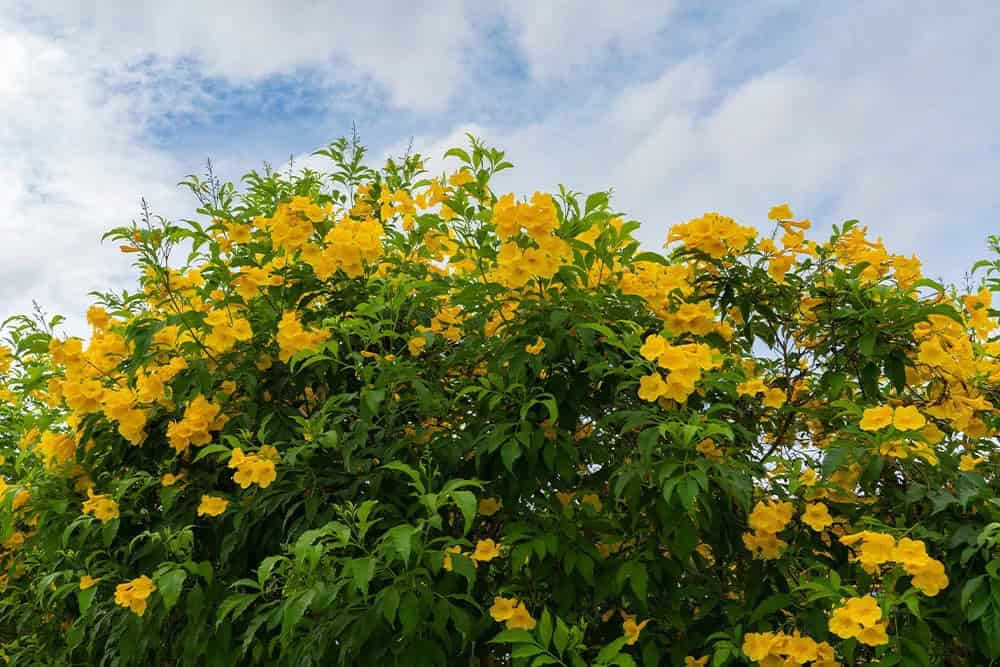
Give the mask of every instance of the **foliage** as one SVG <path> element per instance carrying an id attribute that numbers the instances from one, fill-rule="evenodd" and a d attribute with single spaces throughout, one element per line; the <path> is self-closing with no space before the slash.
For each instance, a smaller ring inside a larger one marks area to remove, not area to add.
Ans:
<path id="1" fill-rule="evenodd" d="M 7 321 L 3 371 L 0 648 L 15 665 L 621 665 L 979 665 L 1000 659 L 1000 515 L 993 453 L 1000 368 L 990 292 L 1000 288 L 1000 262 L 983 262 L 984 289 L 967 296 L 921 277 L 918 260 L 891 254 L 852 220 L 816 244 L 785 204 L 772 209 L 770 238 L 714 212 L 670 229 L 666 253 L 644 252 L 605 192 L 495 196 L 489 185 L 495 174 L 511 166 L 500 152 L 473 141 L 448 153 L 462 168 L 433 178 L 415 153 L 370 170 L 359 145 L 342 140 L 323 150 L 329 171 L 249 173 L 242 188 L 195 176 L 183 182 L 197 196 L 199 220 L 169 221 L 149 216 L 107 234 L 136 259 L 140 290 L 96 296 L 89 341 L 54 335 L 59 322 L 20 317 Z"/>

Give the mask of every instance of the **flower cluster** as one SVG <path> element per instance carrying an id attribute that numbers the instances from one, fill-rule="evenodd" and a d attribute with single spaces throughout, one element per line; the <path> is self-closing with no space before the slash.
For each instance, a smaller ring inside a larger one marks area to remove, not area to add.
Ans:
<path id="1" fill-rule="evenodd" d="M 738 225 L 733 219 L 714 212 L 710 212 L 684 223 L 675 225 L 670 228 L 667 239 L 668 243 L 679 241 L 687 248 L 704 253 L 710 257 L 717 259 L 724 257 L 728 254 L 739 254 L 757 235 L 757 230 L 753 227 Z"/>
<path id="2" fill-rule="evenodd" d="M 746 548 L 755 553 L 759 551 L 762 557 L 766 559 L 774 559 L 779 557 L 782 550 L 788 544 L 777 536 L 791 520 L 794 513 L 794 506 L 788 502 L 762 502 L 757 503 L 749 518 L 749 524 L 753 531 L 742 536 Z"/>
<path id="3" fill-rule="evenodd" d="M 110 521 L 119 517 L 119 507 L 109 494 L 94 494 L 91 489 L 87 489 L 88 500 L 83 503 L 82 511 L 86 514 L 91 514 L 101 522 L 105 522 Z"/>
<path id="4" fill-rule="evenodd" d="M 783 632 L 746 633 L 743 638 L 742 651 L 749 659 L 763 665 L 803 665 L 810 662 L 813 667 L 840 667 L 841 663 L 836 658 L 833 646 L 826 642 L 818 642 L 796 631 L 789 635 Z"/>
<path id="5" fill-rule="evenodd" d="M 898 542 L 890 535 L 869 531 L 862 531 L 857 533 L 842 536 L 839 542 L 850 547 L 856 546 L 856 557 L 864 569 L 870 573 L 877 571 L 881 565 L 899 563 L 912 578 L 912 584 L 928 596 L 935 596 L 948 585 L 949 581 L 942 563 L 928 555 L 925 544 L 921 541 L 902 537 Z"/>
<path id="6" fill-rule="evenodd" d="M 115 601 L 117 605 L 127 608 L 139 616 L 143 616 L 147 608 L 148 600 L 157 587 L 148 576 L 143 575 L 128 582 L 120 584 L 115 589 Z"/>
<path id="7" fill-rule="evenodd" d="M 889 640 L 886 631 L 887 622 L 882 620 L 882 611 L 873 597 L 855 597 L 847 600 L 844 604 L 833 611 L 829 620 L 829 630 L 838 636 L 847 639 L 856 637 L 859 642 L 872 646 L 878 646 L 887 644 Z"/>
<path id="8" fill-rule="evenodd" d="M 535 628 L 537 622 L 531 615 L 524 603 L 514 598 L 505 598 L 501 596 L 496 596 L 490 610 L 490 615 L 496 622 L 504 622 L 508 629 L 518 629 L 531 630 Z"/>
<path id="9" fill-rule="evenodd" d="M 655 372 L 640 379 L 639 397 L 648 401 L 656 401 L 662 397 L 683 403 L 695 390 L 696 383 L 700 380 L 703 372 L 719 366 L 721 362 L 716 360 L 712 347 L 699 343 L 673 345 L 660 335 L 655 334 L 647 337 L 639 353 L 646 359 L 656 362 L 657 366 L 670 372 L 665 380 L 659 372 Z"/>
<path id="10" fill-rule="evenodd" d="M 177 452 L 185 452 L 192 445 L 208 445 L 212 440 L 212 432 L 221 429 L 225 424 L 227 418 L 222 414 L 220 406 L 199 395 L 192 400 L 185 409 L 182 419 L 170 422 L 167 428 L 167 437 L 170 444 Z"/>
<path id="11" fill-rule="evenodd" d="M 255 483 L 262 488 L 268 487 L 276 478 L 276 471 L 274 458 L 277 454 L 276 450 L 268 452 L 262 450 L 262 454 L 246 454 L 239 448 L 235 448 L 227 465 L 236 470 L 233 475 L 233 479 L 240 487 L 245 489 Z"/>
<path id="12" fill-rule="evenodd" d="M 284 312 L 278 326 L 278 332 L 275 338 L 280 348 L 279 359 L 285 363 L 293 356 L 298 353 L 316 348 L 329 338 L 329 333 L 321 330 L 317 331 L 309 331 L 304 328 L 295 312 Z"/>

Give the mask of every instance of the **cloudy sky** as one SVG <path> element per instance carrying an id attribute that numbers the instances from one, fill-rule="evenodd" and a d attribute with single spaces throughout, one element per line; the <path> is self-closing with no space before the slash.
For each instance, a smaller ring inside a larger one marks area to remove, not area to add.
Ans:
<path id="1" fill-rule="evenodd" d="M 29 309 L 32 299 L 78 326 L 90 290 L 133 286 L 129 263 L 100 234 L 137 216 L 141 196 L 166 217 L 190 217 L 194 202 L 175 183 L 212 158 L 225 178 L 237 178 L 244 170 L 305 155 L 354 126 L 377 157 L 402 151 L 410 142 L 420 152 L 436 157 L 470 130 L 503 149 L 517 166 L 500 186 L 523 193 L 565 185 L 585 192 L 613 187 L 617 208 L 644 222 L 640 235 L 651 248 L 661 246 L 669 226 L 713 209 L 763 227 L 768 206 L 787 201 L 823 234 L 835 223 L 857 217 L 894 252 L 919 254 L 930 276 L 956 282 L 985 251 L 1000 205 L 1000 46 L 994 32 L 1000 21 L 1000 3 L 990 1 L 800 2 L 501 0 L 495 3 L 309 0 L 227 2 L 90 0 L 0 1 L 0 317 Z"/>

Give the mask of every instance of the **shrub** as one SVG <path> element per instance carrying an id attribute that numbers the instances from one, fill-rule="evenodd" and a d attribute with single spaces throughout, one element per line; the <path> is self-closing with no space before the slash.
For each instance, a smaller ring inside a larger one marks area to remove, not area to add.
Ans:
<path id="1" fill-rule="evenodd" d="M 770 209 L 770 237 L 714 212 L 671 228 L 665 254 L 643 251 L 633 235 L 639 226 L 611 209 L 607 192 L 496 196 L 490 178 L 510 166 L 503 154 L 472 139 L 468 149 L 451 149 L 461 169 L 432 178 L 414 153 L 369 170 L 361 146 L 342 140 L 317 153 L 330 159 L 330 171 L 249 173 L 242 192 L 209 176 L 184 181 L 198 199 L 200 221 L 143 220 L 107 234 L 136 260 L 140 290 L 100 294 L 88 312 L 90 341 L 55 336 L 56 320 L 21 317 L 8 321 L 2 420 L 2 650 L 12 664 L 303 665 L 857 665 L 985 664 L 1000 657 L 1000 513 L 992 457 L 1000 363 L 990 299 L 996 280 L 967 296 L 921 277 L 919 260 L 892 254 L 851 220 L 821 244 L 804 238 L 810 224 L 783 205 Z"/>

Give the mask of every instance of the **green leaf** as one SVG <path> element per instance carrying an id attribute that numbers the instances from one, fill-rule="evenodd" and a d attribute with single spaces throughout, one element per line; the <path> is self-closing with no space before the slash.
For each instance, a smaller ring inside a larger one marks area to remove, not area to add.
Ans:
<path id="1" fill-rule="evenodd" d="M 412 634 L 418 625 L 420 618 L 419 601 L 416 595 L 411 591 L 407 591 L 403 596 L 398 612 L 404 636 L 408 636 Z"/>
<path id="2" fill-rule="evenodd" d="M 232 450 L 226 445 L 217 443 L 215 444 L 208 445 L 200 449 L 191 463 L 195 463 L 211 455 L 224 452 L 228 455 L 231 455 Z"/>
<path id="3" fill-rule="evenodd" d="M 168 571 L 156 577 L 156 583 L 157 589 L 161 596 L 167 610 L 172 609 L 178 601 L 188 574 L 184 569 L 176 568 Z"/>
<path id="4" fill-rule="evenodd" d="M 847 457 L 849 450 L 842 447 L 830 447 L 825 450 L 821 470 L 824 477 L 828 477 L 841 468 Z"/>
<path id="5" fill-rule="evenodd" d="M 472 161 L 467 152 L 463 149 L 456 147 L 448 149 L 444 154 L 444 157 L 455 157 L 467 165 L 471 165 Z"/>
<path id="6" fill-rule="evenodd" d="M 510 629 L 499 632 L 489 643 L 509 643 L 513 644 L 526 643 L 535 643 L 535 637 L 528 631 L 521 629 Z"/>
<path id="7" fill-rule="evenodd" d="M 508 440 L 501 449 L 501 457 L 506 468 L 511 472 L 513 472 L 513 464 L 520 455 L 521 451 L 519 444 L 516 440 Z"/>
<path id="8" fill-rule="evenodd" d="M 420 474 L 417 470 L 406 464 L 400 461 L 393 461 L 381 466 L 385 469 L 395 470 L 403 473 L 411 478 L 413 487 L 421 494 L 426 494 L 426 487 L 423 482 Z"/>
<path id="9" fill-rule="evenodd" d="M 90 606 L 94 598 L 97 591 L 97 587 L 96 585 L 84 590 L 77 590 L 77 600 L 81 615 L 85 614 Z"/>
<path id="10" fill-rule="evenodd" d="M 370 582 L 374 575 L 375 565 L 375 560 L 372 556 L 367 558 L 353 559 L 346 562 L 346 569 L 352 578 L 357 589 L 361 592 L 367 594 Z"/>
<path id="11" fill-rule="evenodd" d="M 556 626 L 553 635 L 553 640 L 554 646 L 558 654 L 562 656 L 567 647 L 569 639 L 569 630 L 568 628 L 561 618 L 556 618 Z"/>
<path id="12" fill-rule="evenodd" d="M 540 646 L 529 644 L 523 644 L 514 648 L 511 652 L 511 657 L 516 659 L 532 657 L 546 650 Z"/>
<path id="13" fill-rule="evenodd" d="M 883 363 L 883 369 L 886 376 L 892 383 L 897 393 L 900 394 L 904 391 L 906 384 L 905 363 L 904 358 L 899 354 L 895 352 L 886 357 Z"/>
<path id="14" fill-rule="evenodd" d="M 378 414 L 381 405 L 385 398 L 386 394 L 385 389 L 370 389 L 362 392 L 362 399 L 365 406 L 372 415 Z"/>
<path id="15" fill-rule="evenodd" d="M 475 583 L 477 571 L 473 561 L 469 558 L 465 556 L 457 554 L 452 554 L 451 557 L 453 572 L 461 576 L 465 577 L 470 587 Z"/>
<path id="16" fill-rule="evenodd" d="M 861 370 L 861 389 L 866 398 L 873 399 L 878 398 L 878 380 L 880 375 L 880 371 L 878 366 L 872 362 L 868 362 Z"/>
<path id="17" fill-rule="evenodd" d="M 627 638 L 622 637 L 603 647 L 596 657 L 596 662 L 598 663 L 609 664 L 613 658 L 617 657 L 621 650 L 626 644 Z"/>
<path id="18" fill-rule="evenodd" d="M 205 580 L 207 584 L 211 584 L 214 576 L 214 571 L 210 562 L 206 560 L 198 562 L 188 561 L 183 564 L 189 573 L 200 576 Z"/>
<path id="19" fill-rule="evenodd" d="M 267 557 L 260 562 L 257 573 L 259 587 L 263 588 L 272 571 L 276 564 L 283 561 L 287 561 L 286 557 L 276 555 Z"/>
<path id="20" fill-rule="evenodd" d="M 292 597 L 284 606 L 282 615 L 281 630 L 282 637 L 287 640 L 290 636 L 293 629 L 299 623 L 315 597 L 317 592 L 315 588 L 310 588 L 297 595 Z"/>
<path id="21" fill-rule="evenodd" d="M 587 196 L 585 203 L 585 214 L 587 214 L 598 209 L 603 209 L 607 207 L 609 202 L 609 194 L 606 192 L 596 192 Z"/>
<path id="22" fill-rule="evenodd" d="M 391 626 L 394 623 L 400 600 L 399 590 L 394 587 L 389 587 L 383 591 L 381 598 L 380 607 L 384 617 Z"/>
<path id="23" fill-rule="evenodd" d="M 227 597 L 219 607 L 215 624 L 217 628 L 229 617 L 233 620 L 237 619 L 259 596 L 256 594 L 235 594 Z"/>
<path id="24" fill-rule="evenodd" d="M 553 629 L 552 617 L 547 609 L 544 609 L 537 626 L 536 631 L 542 647 L 548 648 L 552 637 Z"/>
<path id="25" fill-rule="evenodd" d="M 418 529 L 414 526 L 408 525 L 398 525 L 386 532 L 384 539 L 387 543 L 391 544 L 392 548 L 404 563 L 408 562 L 412 549 L 412 541 L 414 536 Z"/>
<path id="26" fill-rule="evenodd" d="M 633 261 L 638 262 L 650 262 L 666 266 L 670 266 L 668 260 L 659 253 L 651 252 L 642 252 L 637 254 L 633 257 Z"/>
<path id="27" fill-rule="evenodd" d="M 781 593 L 775 593 L 766 599 L 754 609 L 749 618 L 748 623 L 753 623 L 766 617 L 779 610 L 789 607 L 792 601 L 791 596 Z"/>
<path id="28" fill-rule="evenodd" d="M 870 357 L 873 355 L 877 339 L 877 330 L 866 330 L 859 340 L 859 350 L 862 355 L 866 357 Z"/>
<path id="29" fill-rule="evenodd" d="M 462 513 L 464 518 L 464 529 L 463 534 L 468 533 L 476 516 L 478 507 L 478 501 L 474 493 L 462 490 L 464 491 L 455 491 L 450 494 L 452 498 Z"/>
<path id="30" fill-rule="evenodd" d="M 930 667 L 930 658 L 925 648 L 919 643 L 904 637 L 901 640 L 903 650 L 902 653 L 904 660 L 902 664 L 915 667 Z"/>

